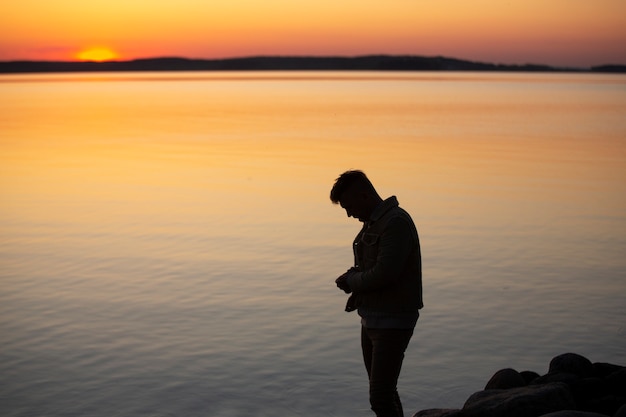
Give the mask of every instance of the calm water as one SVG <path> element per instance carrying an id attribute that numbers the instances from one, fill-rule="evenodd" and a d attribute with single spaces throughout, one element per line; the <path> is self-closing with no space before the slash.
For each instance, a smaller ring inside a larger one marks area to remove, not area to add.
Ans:
<path id="1" fill-rule="evenodd" d="M 351 241 L 361 225 L 329 202 L 328 193 L 336 175 L 351 167 L 365 170 L 385 197 L 395 194 L 417 223 L 423 245 L 425 307 L 406 357 L 400 387 L 407 416 L 423 408 L 457 408 L 500 367 L 545 372 L 552 356 L 572 350 L 599 362 L 626 364 L 626 81 L 625 75 L 420 73 L 167 73 L 157 74 L 25 75 L 0 77 L 0 411 L 3 416 L 370 416 L 365 373 L 360 357 L 358 316 L 342 312 L 346 296 L 335 288 L 333 280 L 351 264 Z"/>

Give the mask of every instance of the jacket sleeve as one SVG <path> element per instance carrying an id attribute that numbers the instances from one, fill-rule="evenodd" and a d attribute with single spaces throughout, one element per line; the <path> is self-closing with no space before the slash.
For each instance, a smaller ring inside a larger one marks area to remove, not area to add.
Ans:
<path id="1" fill-rule="evenodd" d="M 397 283 L 414 246 L 411 227 L 406 220 L 400 217 L 397 217 L 390 220 L 380 237 L 379 247 L 374 266 L 370 269 L 352 274 L 347 281 L 350 288 L 353 292 L 363 292 L 376 291 Z"/>

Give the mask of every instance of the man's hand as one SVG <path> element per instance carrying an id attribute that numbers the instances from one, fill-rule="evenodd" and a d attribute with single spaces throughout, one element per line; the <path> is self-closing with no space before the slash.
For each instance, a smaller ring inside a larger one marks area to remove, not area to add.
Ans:
<path id="1" fill-rule="evenodd" d="M 347 294 L 351 293 L 352 291 L 349 286 L 347 281 L 349 276 L 356 272 L 356 268 L 352 267 L 345 273 L 339 277 L 335 280 L 337 287 L 342 290 Z"/>

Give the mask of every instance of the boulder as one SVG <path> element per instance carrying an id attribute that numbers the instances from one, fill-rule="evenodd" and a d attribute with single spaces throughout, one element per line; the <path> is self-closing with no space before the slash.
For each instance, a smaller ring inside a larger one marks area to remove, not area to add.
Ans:
<path id="1" fill-rule="evenodd" d="M 576 408 L 575 404 L 567 385 L 560 383 L 550 383 L 543 385 L 534 385 L 504 390 L 486 390 L 475 393 L 467 400 L 462 410 L 462 417 L 538 417 L 551 412 Z"/>
<path id="2" fill-rule="evenodd" d="M 596 377 L 604 378 L 615 372 L 622 370 L 625 367 L 617 365 L 608 363 L 597 362 L 593 364 L 593 372 Z"/>
<path id="3" fill-rule="evenodd" d="M 429 409 L 420 411 L 413 415 L 413 417 L 462 417 L 461 410 L 455 409 Z"/>
<path id="4" fill-rule="evenodd" d="M 511 368 L 502 369 L 496 372 L 487 383 L 484 390 L 474 393 L 466 402 L 462 409 L 431 409 L 418 412 L 412 417 L 600 417 L 626 417 L 626 367 L 605 363 L 592 363 L 586 358 L 573 352 L 556 356 L 551 360 L 548 373 L 541 376 L 531 371 L 518 372 Z"/>
<path id="5" fill-rule="evenodd" d="M 626 368 L 622 368 L 610 374 L 605 378 L 611 392 L 618 395 L 626 396 Z"/>
<path id="6" fill-rule="evenodd" d="M 529 384 L 537 378 L 541 377 L 540 376 L 539 374 L 533 371 L 527 371 L 521 371 L 520 374 L 524 379 L 527 385 Z"/>
<path id="7" fill-rule="evenodd" d="M 567 373 L 576 375 L 582 377 L 590 377 L 593 373 L 593 365 L 591 361 L 583 356 L 575 353 L 566 353 L 557 356 L 552 359 L 549 365 L 549 373 Z"/>
<path id="8" fill-rule="evenodd" d="M 580 411 L 574 410 L 564 410 L 560 411 L 546 414 L 540 417 L 607 417 L 606 415 L 597 413 Z"/>
<path id="9" fill-rule="evenodd" d="M 535 379 L 531 383 L 531 385 L 540 385 L 550 383 L 560 382 L 569 385 L 576 383 L 580 378 L 576 375 L 571 373 L 559 372 L 553 372 L 541 376 Z"/>
<path id="10" fill-rule="evenodd" d="M 626 403 L 623 403 L 625 404 L 621 406 L 613 416 L 614 417 L 626 417 Z"/>
<path id="11" fill-rule="evenodd" d="M 591 376 L 585 377 L 578 375 L 589 371 L 576 371 L 574 367 L 562 366 L 567 363 L 571 364 L 577 361 L 586 369 L 585 360 L 580 360 L 581 356 L 573 354 L 567 354 L 556 357 L 551 363 L 551 371 L 547 374 L 533 380 L 531 385 L 539 385 L 558 382 L 565 383 L 568 387 L 576 403 L 575 409 L 588 412 L 593 412 L 611 416 L 626 402 L 626 368 L 609 364 L 591 365 Z M 558 358 L 565 358 L 560 363 Z M 567 369 L 571 372 L 563 372 Z"/>
<path id="12" fill-rule="evenodd" d="M 486 385 L 484 389 L 486 390 L 495 389 L 506 389 L 526 386 L 527 384 L 523 377 L 516 370 L 509 368 L 498 370 L 494 375 L 493 375 Z"/>

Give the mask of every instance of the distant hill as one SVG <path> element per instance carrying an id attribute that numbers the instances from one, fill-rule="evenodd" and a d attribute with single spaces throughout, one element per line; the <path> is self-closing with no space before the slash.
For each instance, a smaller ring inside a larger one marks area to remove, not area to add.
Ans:
<path id="1" fill-rule="evenodd" d="M 340 71 L 346 70 L 357 71 L 361 70 L 374 71 L 505 71 L 528 72 L 603 72 L 626 73 L 626 65 L 607 65 L 585 69 L 552 67 L 545 65 L 528 64 L 524 65 L 509 65 L 475 62 L 443 57 L 371 55 L 355 57 L 297 57 L 267 56 L 224 59 L 190 59 L 173 57 L 142 59 L 126 61 L 91 62 L 45 61 L 8 61 L 0 62 L 0 73 L 39 73 L 84 72 L 151 71 L 225 71 L 306 70 L 321 71 L 325 70 Z"/>

